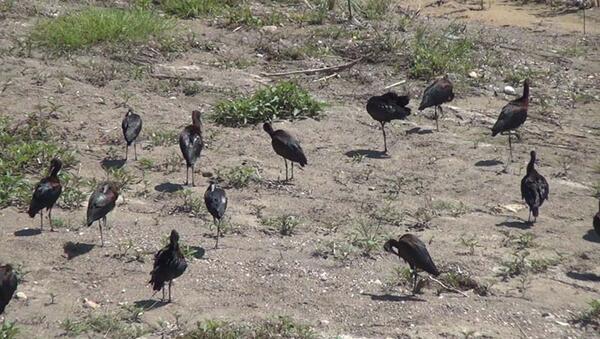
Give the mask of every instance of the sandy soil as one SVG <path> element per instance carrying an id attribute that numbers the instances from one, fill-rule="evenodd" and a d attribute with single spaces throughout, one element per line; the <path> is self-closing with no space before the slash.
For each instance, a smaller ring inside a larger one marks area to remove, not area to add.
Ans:
<path id="1" fill-rule="evenodd" d="M 599 9 L 588 10 L 588 36 L 582 43 L 578 13 L 546 16 L 547 7 L 495 1 L 484 11 L 455 11 L 478 5 L 452 2 L 422 10 L 418 20 L 437 27 L 458 19 L 481 38 L 481 53 L 489 52 L 507 65 L 526 65 L 543 73 L 533 82 L 530 115 L 514 152 L 514 163 L 503 171 L 507 158 L 507 139 L 491 138 L 489 128 L 510 96 L 502 95 L 503 77 L 492 65 L 473 70 L 484 77 L 457 85 L 457 99 L 446 108 L 440 132 L 430 132 L 434 125 L 429 110 L 388 126 L 389 159 L 377 156 L 383 145 L 380 129 L 363 108 L 369 95 L 381 93 L 386 85 L 406 78 L 406 73 L 385 62 L 359 64 L 328 79 L 318 80 L 324 75 L 300 76 L 293 78 L 328 104 L 324 119 L 275 123 L 300 138 L 310 164 L 297 172 L 292 185 L 281 185 L 283 163 L 272 152 L 269 139 L 260 126 L 227 129 L 207 121 L 204 128 L 210 142 L 202 157 L 194 195 L 201 198 L 212 172 L 244 163 L 256 165 L 264 181 L 242 189 L 227 188 L 230 203 L 227 213 L 235 229 L 222 239 L 222 248 L 214 250 L 208 214 L 193 217 L 176 211 L 183 201 L 178 192 L 163 192 L 163 186 L 179 189 L 186 176 L 182 161 L 176 172 L 144 171 L 133 161 L 125 167 L 139 179 L 109 217 L 108 246 L 100 249 L 98 229 L 82 227 L 85 209 L 54 211 L 69 226 L 52 233 L 19 237 L 39 224 L 17 208 L 1 209 L 0 261 L 23 265 L 28 274 L 19 288 L 29 299 L 12 301 L 5 316 L 21 328 L 21 338 L 47 338 L 64 334 L 59 322 L 88 315 L 84 297 L 101 305 L 95 312 L 118 311 L 123 304 L 142 304 L 153 296 L 147 284 L 153 256 L 173 227 L 180 231 L 182 243 L 206 249 L 202 258 L 193 260 L 174 288 L 175 302 L 144 312 L 142 319 L 148 328 L 178 318 L 180 327 L 166 337 L 192 327 L 202 319 L 253 321 L 286 314 L 326 337 L 341 335 L 371 338 L 396 337 L 466 337 L 466 333 L 495 338 L 594 338 L 598 330 L 569 322 L 600 294 L 600 238 L 591 231 L 592 217 L 597 210 L 597 200 L 592 197 L 600 148 L 600 62 Z M 156 56 L 145 66 L 154 71 L 186 66 L 202 76 L 199 95 L 187 97 L 167 80 L 157 80 L 148 71 L 136 80 L 127 70 L 134 66 L 117 62 L 97 51 L 50 59 L 36 50 L 31 57 L 2 52 L 0 83 L 12 81 L 0 95 L 1 113 L 19 120 L 50 100 L 62 104 L 52 123 L 63 131 L 66 143 L 77 150 L 81 166 L 68 170 L 85 178 L 105 178 L 100 161 L 125 149 L 119 138 L 124 98 L 144 119 L 141 156 L 159 164 L 180 151 L 176 145 L 152 147 L 148 141 L 151 130 L 179 130 L 190 122 L 190 111 L 199 107 L 208 113 L 215 102 L 255 90 L 272 81 L 260 72 L 302 69 L 344 62 L 339 55 L 290 61 L 268 61 L 253 49 L 267 35 L 280 46 L 314 38 L 311 27 L 289 24 L 273 33 L 244 28 L 239 30 L 214 25 L 208 20 L 180 21 L 180 26 L 197 34 L 198 41 L 214 43 L 216 50 L 191 49 L 170 58 Z M 406 265 L 378 249 L 370 258 L 357 253 L 344 260 L 314 254 L 329 243 L 346 244 L 360 219 L 381 218 L 381 237 L 413 232 L 426 242 L 433 259 L 443 271 L 460 269 L 491 289 L 489 295 L 437 293 L 435 284 L 426 288 L 414 298 L 404 286 L 386 287 L 396 268 Z M 0 42 L 9 48 L 45 13 L 63 12 L 82 5 L 74 1 L 23 2 L 3 19 Z M 520 198 L 519 186 L 531 149 L 536 149 L 540 160 L 538 170 L 549 180 L 551 195 L 534 227 L 526 226 L 527 210 Z M 505 239 L 532 232 L 535 245 L 528 249 L 531 258 L 557 260 L 547 270 L 503 281 L 495 274 L 502 262 L 510 258 L 516 247 Z M 302 220 L 295 235 L 285 236 L 266 230 L 260 219 L 291 214 Z M 94 245 L 89 252 L 68 260 L 62 248 L 65 241 Z M 409 79 L 404 88 L 415 97 L 410 105 L 415 110 L 426 82 Z M 559 53 L 577 41 L 586 45 L 585 55 L 570 56 Z M 435 213 L 425 227 L 418 226 L 420 208 Z M 251 60 L 247 68 L 226 67 L 224 60 Z M 460 238 L 478 242 L 471 255 Z M 589 102 L 573 101 L 572 92 L 590 96 Z M 129 241 L 133 248 L 119 259 Z M 131 259 L 137 250 L 144 262 Z M 438 206 L 460 206 L 459 212 Z M 158 329 L 145 337 L 161 337 Z M 372 24 L 390 31 L 385 22 Z M 108 74 L 100 87 L 97 79 Z M 325 23 L 343 28 L 348 24 Z M 400 39 L 406 33 L 393 31 Z M 407 3 L 413 9 L 422 4 Z"/>

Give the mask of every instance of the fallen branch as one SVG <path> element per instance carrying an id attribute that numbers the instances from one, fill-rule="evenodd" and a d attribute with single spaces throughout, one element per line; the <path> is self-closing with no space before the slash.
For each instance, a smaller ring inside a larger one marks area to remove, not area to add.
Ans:
<path id="1" fill-rule="evenodd" d="M 314 82 L 323 81 L 327 80 L 334 77 L 339 76 L 339 75 L 336 71 L 336 73 L 331 74 L 321 78 L 314 80 Z"/>
<path id="2" fill-rule="evenodd" d="M 175 75 L 166 74 L 154 73 L 150 75 L 151 77 L 156 78 L 160 80 L 167 79 L 178 79 L 194 81 L 200 81 L 205 79 L 200 75 L 196 76 Z"/>
<path id="3" fill-rule="evenodd" d="M 386 90 L 397 86 L 405 83 L 406 81 L 407 80 L 402 80 L 392 84 L 385 87 L 384 86 L 384 90 Z"/>
<path id="4" fill-rule="evenodd" d="M 344 64 L 333 66 L 321 68 L 301 70 L 292 71 L 276 73 L 261 73 L 262 76 L 272 77 L 281 76 L 293 75 L 298 74 L 306 74 L 306 75 L 319 73 L 324 72 L 336 72 L 347 69 L 353 66 L 364 59 L 364 57 L 363 57 Z"/>
<path id="5" fill-rule="evenodd" d="M 437 283 L 445 289 L 453 292 L 458 293 L 464 296 L 464 297 L 468 297 L 469 296 L 465 293 L 457 289 L 450 287 L 447 286 L 437 279 L 430 276 L 428 278 Z"/>

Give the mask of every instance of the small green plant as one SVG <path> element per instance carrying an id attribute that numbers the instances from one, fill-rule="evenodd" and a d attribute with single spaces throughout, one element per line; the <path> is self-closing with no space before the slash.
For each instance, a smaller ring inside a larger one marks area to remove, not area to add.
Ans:
<path id="1" fill-rule="evenodd" d="M 226 101 L 218 103 L 215 108 L 213 118 L 218 123 L 226 126 L 237 127 L 242 126 L 280 119 L 287 119 L 292 120 L 304 118 L 319 118 L 324 104 L 313 99 L 308 92 L 292 82 L 280 82 L 279 84 L 261 89 L 251 96 L 239 99 Z"/>
<path id="2" fill-rule="evenodd" d="M 268 227 L 273 230 L 276 230 L 280 234 L 284 236 L 290 236 L 294 234 L 297 227 L 302 223 L 296 216 L 290 215 L 285 215 L 281 216 L 263 219 L 260 221 L 263 225 Z"/>
<path id="3" fill-rule="evenodd" d="M 544 75 L 544 72 L 534 70 L 528 67 L 516 67 L 511 69 L 505 74 L 504 81 L 514 86 L 518 86 L 518 85 L 522 84 L 525 79 L 530 79 L 532 80 L 541 76 Z"/>
<path id="4" fill-rule="evenodd" d="M 83 203 L 87 198 L 86 194 L 82 190 L 82 186 L 86 183 L 78 176 L 74 175 L 67 172 L 60 172 L 60 178 L 63 188 L 60 198 L 57 205 L 63 209 L 75 209 L 81 207 Z"/>
<path id="5" fill-rule="evenodd" d="M 183 86 L 183 92 L 185 96 L 194 96 L 199 93 L 200 93 L 200 86 L 195 82 L 185 82 Z"/>
<path id="6" fill-rule="evenodd" d="M 411 47 L 412 52 L 409 58 L 409 75 L 414 78 L 420 78 L 428 80 L 434 77 L 448 73 L 466 73 L 473 68 L 473 60 L 472 56 L 474 48 L 474 43 L 469 37 L 461 36 L 465 27 L 453 24 L 440 33 L 431 31 L 424 27 L 417 28 Z"/>
<path id="7" fill-rule="evenodd" d="M 524 274 L 528 274 L 526 258 L 531 254 L 527 251 L 515 251 L 512 255 L 511 259 L 501 262 L 500 270 L 496 274 L 501 277 L 505 281 L 511 278 Z"/>
<path id="8" fill-rule="evenodd" d="M 245 6 L 243 7 L 232 8 L 228 11 L 227 16 L 228 24 L 238 26 L 242 25 L 252 27 L 260 27 L 268 25 L 279 25 L 284 20 L 284 16 L 278 12 L 273 12 L 266 16 L 258 16 L 253 13 L 250 7 Z"/>
<path id="9" fill-rule="evenodd" d="M 362 250 L 362 254 L 365 256 L 371 256 L 371 253 L 380 249 L 382 245 L 382 242 L 385 236 L 382 229 L 381 224 L 377 223 L 378 224 L 373 223 L 372 220 L 360 219 L 355 221 L 350 238 L 352 245 Z"/>
<path id="10" fill-rule="evenodd" d="M 461 201 L 457 202 L 453 201 L 436 200 L 432 202 L 432 208 L 435 212 L 436 215 L 442 215 L 447 214 L 453 217 L 459 217 L 465 214 L 469 211 L 468 207 Z"/>
<path id="11" fill-rule="evenodd" d="M 592 325 L 596 327 L 600 327 L 600 299 L 596 299 L 589 302 L 589 308 L 578 315 L 574 317 L 573 322 L 581 324 L 585 326 Z"/>
<path id="12" fill-rule="evenodd" d="M 404 220 L 404 212 L 399 210 L 395 208 L 391 202 L 384 202 L 379 208 L 375 209 L 370 213 L 370 217 L 376 221 L 380 224 L 388 224 L 396 226 L 400 226 Z"/>
<path id="13" fill-rule="evenodd" d="M 160 16 L 153 12 L 139 8 L 133 9 L 103 8 L 91 7 L 81 11 L 67 14 L 56 18 L 42 21 L 35 26 L 30 37 L 32 41 L 42 47 L 47 47 L 59 52 L 66 52 L 92 46 L 101 43 L 143 43 L 154 37 L 164 37 L 174 26 L 174 22 Z"/>
<path id="14" fill-rule="evenodd" d="M 110 178 L 114 181 L 121 192 L 124 192 L 130 190 L 132 185 L 139 183 L 140 181 L 136 176 L 123 167 L 119 168 L 110 168 L 107 172 Z"/>
<path id="15" fill-rule="evenodd" d="M 179 132 L 175 130 L 164 130 L 155 130 L 150 133 L 150 144 L 153 146 L 169 146 L 177 144 L 178 140 Z"/>
<path id="16" fill-rule="evenodd" d="M 154 169 L 155 169 L 156 165 L 154 161 L 152 159 L 146 158 L 140 158 L 137 163 L 137 164 L 142 171 L 150 171 Z"/>
<path id="17" fill-rule="evenodd" d="M 534 233 L 528 232 L 516 235 L 508 231 L 504 231 L 499 231 L 506 237 L 502 241 L 502 246 L 507 247 L 514 246 L 517 250 L 521 250 L 537 246 L 534 241 L 535 237 Z"/>
<path id="18" fill-rule="evenodd" d="M 462 236 L 461 235 L 460 241 L 461 245 L 469 249 L 469 255 L 473 255 L 476 247 L 481 247 L 481 245 L 479 245 L 478 241 L 474 235 L 470 237 Z"/>
<path id="19" fill-rule="evenodd" d="M 61 326 L 67 336 L 79 336 L 85 333 L 93 333 L 112 338 L 119 339 L 132 339 L 137 338 L 147 333 L 148 331 L 143 324 L 139 322 L 141 313 L 133 307 L 124 307 L 121 311 L 113 313 L 91 313 L 81 319 L 74 320 L 68 319 L 61 322 Z"/>
<path id="20" fill-rule="evenodd" d="M 272 319 L 264 320 L 258 323 L 249 323 L 237 324 L 216 320 L 205 320 L 198 323 L 195 329 L 182 335 L 182 339 L 226 339 L 249 338 L 270 338 L 293 339 L 312 339 L 317 337 L 313 330 L 309 326 L 297 323 L 292 319 L 286 316 L 279 316 Z"/>
<path id="21" fill-rule="evenodd" d="M 16 326 L 14 322 L 9 322 L 5 320 L 1 325 L 0 328 L 0 339 L 16 339 L 20 331 L 18 327 Z"/>
<path id="22" fill-rule="evenodd" d="M 383 18 L 388 11 L 390 7 L 391 3 L 389 0 L 365 0 L 361 7 L 361 11 L 364 17 L 370 20 L 378 20 Z"/>
<path id="23" fill-rule="evenodd" d="M 346 241 L 341 241 L 331 240 L 320 243 L 313 253 L 313 256 L 320 257 L 326 259 L 331 256 L 336 260 L 344 261 L 350 258 L 351 255 L 356 252 L 356 248 Z"/>
<path id="24" fill-rule="evenodd" d="M 385 280 L 382 286 L 384 291 L 389 292 L 397 286 L 409 287 L 412 288 L 413 281 L 411 268 L 407 267 L 403 267 L 395 266 L 392 270 L 392 272 L 388 279 Z"/>
<path id="25" fill-rule="evenodd" d="M 177 210 L 180 212 L 187 213 L 195 217 L 200 215 L 204 213 L 205 207 L 203 198 L 198 197 L 194 195 L 192 190 L 187 189 L 178 192 L 179 196 L 183 199 L 182 203 Z"/>
<path id="26" fill-rule="evenodd" d="M 485 296 L 489 294 L 489 286 L 480 284 L 474 279 L 470 276 L 466 274 L 461 272 L 450 271 L 441 276 L 440 280 L 446 285 L 453 288 L 463 291 L 472 290 L 477 294 L 481 296 Z"/>
<path id="27" fill-rule="evenodd" d="M 256 182 L 260 182 L 261 178 L 256 169 L 251 166 L 242 165 L 231 168 L 219 169 L 216 174 L 218 178 L 226 183 L 226 185 L 237 189 L 247 187 L 251 183 Z"/>
<path id="28" fill-rule="evenodd" d="M 163 163 L 162 162 L 161 167 L 164 173 L 167 174 L 173 173 L 178 171 L 182 166 L 182 158 L 180 154 L 176 153 L 171 153 L 171 154 L 167 156 Z"/>

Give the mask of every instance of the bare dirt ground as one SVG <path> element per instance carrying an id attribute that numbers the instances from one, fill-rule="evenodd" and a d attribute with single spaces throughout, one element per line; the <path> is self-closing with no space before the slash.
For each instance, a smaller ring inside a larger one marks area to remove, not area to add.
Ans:
<path id="1" fill-rule="evenodd" d="M 117 312 L 124 305 L 142 305 L 153 296 L 147 283 L 154 253 L 172 228 L 179 230 L 183 244 L 204 248 L 203 257 L 193 260 L 174 288 L 175 302 L 145 311 L 140 317 L 148 338 L 175 336 L 203 320 L 256 321 L 283 314 L 312 327 L 319 336 L 395 337 L 586 338 L 598 337 L 598 329 L 570 322 L 600 295 L 600 239 L 590 227 L 599 202 L 593 197 L 600 151 L 600 11 L 588 10 L 588 35 L 583 42 L 578 12 L 554 16 L 546 6 L 497 1 L 481 12 L 466 9 L 480 5 L 451 2 L 423 9 L 415 20 L 437 28 L 456 20 L 478 36 L 478 51 L 509 67 L 523 64 L 537 71 L 531 92 L 530 116 L 522 131 L 523 140 L 515 145 L 514 163 L 503 171 L 508 155 L 506 137 L 491 138 L 489 128 L 510 96 L 503 95 L 504 77 L 491 63 L 475 69 L 479 79 L 461 78 L 456 99 L 446 109 L 440 132 L 428 133 L 436 124 L 415 110 L 426 82 L 407 78 L 405 70 L 384 61 L 362 62 L 325 80 L 322 74 L 292 77 L 316 97 L 328 103 L 324 119 L 275 123 L 299 137 L 310 163 L 304 170 L 296 170 L 293 185 L 281 185 L 283 162 L 273 154 L 268 137 L 261 127 L 227 128 L 204 121 L 209 144 L 202 157 L 193 196 L 202 197 L 211 173 L 245 163 L 258 168 L 262 181 L 241 189 L 228 188 L 228 215 L 234 228 L 223 237 L 221 249 L 214 250 L 210 217 L 204 212 L 195 217 L 178 211 L 183 202 L 180 191 L 170 193 L 162 188 L 180 189 L 186 175 L 182 160 L 171 174 L 161 169 L 144 171 L 133 161 L 125 166 L 137 181 L 109 217 L 108 246 L 100 248 L 97 227 L 82 227 L 86 207 L 70 210 L 55 209 L 54 215 L 67 223 L 56 232 L 23 237 L 23 230 L 39 226 L 20 209 L 12 207 L 1 210 L 0 261 L 23 265 L 26 275 L 18 290 L 26 294 L 28 300 L 13 300 L 4 316 L 18 325 L 22 338 L 47 338 L 66 334 L 62 321 L 80 319 L 92 312 Z M 96 50 L 65 57 L 49 57 L 37 49 L 27 56 L 15 52 L 16 42 L 42 17 L 81 8 L 81 1 L 27 1 L 4 13 L 0 28 L 1 54 L 0 83 L 8 84 L 0 96 L 1 114 L 20 120 L 28 112 L 48 113 L 48 101 L 61 105 L 50 120 L 65 136 L 64 142 L 78 151 L 79 166 L 68 170 L 85 178 L 106 178 L 100 161 L 123 152 L 120 130 L 124 101 L 144 117 L 141 157 L 160 165 L 180 152 L 176 144 L 152 147 L 149 137 L 154 130 L 178 131 L 190 122 L 190 111 L 200 107 L 209 116 L 214 103 L 248 93 L 274 81 L 260 73 L 330 66 L 352 59 L 352 53 L 271 61 L 254 47 L 267 41 L 274 46 L 287 46 L 320 39 L 315 29 L 335 27 L 350 34 L 334 41 L 353 49 L 352 35 L 386 30 L 400 38 L 407 34 L 393 27 L 402 10 L 415 10 L 426 2 L 401 3 L 385 22 L 364 21 L 365 28 L 328 20 L 322 25 L 308 26 L 287 23 L 272 32 L 251 28 L 222 27 L 207 19 L 179 21 L 181 31 L 194 33 L 197 44 L 214 48 L 192 48 L 170 56 L 154 55 L 145 60 L 141 77 L 132 76 L 135 64 L 117 61 Z M 408 288 L 394 284 L 395 268 L 406 265 L 378 248 L 368 257 L 349 245 L 363 220 L 381 224 L 380 239 L 413 231 L 426 243 L 433 258 L 442 271 L 459 270 L 490 289 L 485 297 L 466 290 L 467 297 L 446 291 L 438 293 L 435 283 L 423 288 L 423 293 L 410 298 Z M 376 151 L 383 149 L 381 131 L 363 108 L 368 97 L 383 92 L 384 86 L 405 79 L 407 83 L 396 90 L 411 93 L 413 113 L 407 121 L 388 124 L 389 158 L 381 158 Z M 534 226 L 526 225 L 527 210 L 520 198 L 519 187 L 531 149 L 536 149 L 540 162 L 538 169 L 550 183 L 550 196 Z M 512 255 L 521 238 L 533 237 L 526 245 L 529 257 L 548 266 L 503 280 L 496 272 Z M 201 76 L 198 95 L 185 96 L 174 81 L 151 76 L 186 66 L 189 74 Z M 261 223 L 262 218 L 294 215 L 301 221 L 293 236 L 282 236 Z M 94 245 L 89 252 L 68 260 L 62 247 L 67 241 Z M 577 43 L 585 46 L 585 53 L 566 53 L 565 49 Z M 258 11 L 289 6 L 254 3 Z M 83 298 L 99 303 L 97 310 L 85 308 Z M 113 337 L 109 334 L 80 334 L 84 336 Z M 471 254 L 465 240 L 475 244 Z"/>

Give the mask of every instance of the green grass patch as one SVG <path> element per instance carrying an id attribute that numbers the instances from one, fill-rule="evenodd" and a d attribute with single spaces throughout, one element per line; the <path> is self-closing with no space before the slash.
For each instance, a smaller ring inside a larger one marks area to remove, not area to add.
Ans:
<path id="1" fill-rule="evenodd" d="M 154 38 L 164 38 L 166 34 L 174 28 L 174 21 L 162 17 L 151 11 L 140 8 L 130 9 L 104 8 L 91 7 L 78 12 L 69 13 L 59 17 L 39 22 L 34 28 L 30 36 L 32 42 L 42 47 L 46 47 L 61 52 L 65 52 L 89 47 L 102 43 L 144 43 Z"/>
<path id="2" fill-rule="evenodd" d="M 271 338 L 294 339 L 312 339 L 318 337 L 312 329 L 308 325 L 301 324 L 286 316 L 279 316 L 273 319 L 263 321 L 259 323 L 248 323 L 236 324 L 228 322 L 215 320 L 206 320 L 197 324 L 197 328 L 184 334 L 181 338 L 186 339 L 225 339 L 248 338 Z"/>
<path id="3" fill-rule="evenodd" d="M 15 326 L 15 322 L 9 322 L 5 320 L 0 326 L 0 338 L 3 339 L 16 339 L 18 334 L 19 334 L 19 328 Z"/>
<path id="4" fill-rule="evenodd" d="M 188 19 L 211 15 L 216 15 L 224 13 L 233 6 L 237 5 L 241 1 L 237 0 L 161 0 L 160 5 L 165 12 L 183 19 Z"/>
<path id="5" fill-rule="evenodd" d="M 266 226 L 271 230 L 277 231 L 280 234 L 284 236 L 291 236 L 296 233 L 297 227 L 301 224 L 301 220 L 297 217 L 293 215 L 284 215 L 270 218 L 266 218 L 261 220 L 262 225 Z"/>
<path id="6" fill-rule="evenodd" d="M 594 299 L 589 304 L 589 308 L 578 315 L 574 317 L 573 321 L 576 323 L 580 323 L 585 326 L 592 325 L 596 327 L 600 327 L 600 299 Z"/>
<path id="7" fill-rule="evenodd" d="M 41 118 L 33 113 L 25 120 L 14 124 L 8 117 L 0 118 L 0 208 L 11 206 L 24 206 L 29 203 L 33 188 L 32 183 L 26 177 L 26 173 L 34 176 L 33 181 L 47 175 L 48 168 L 51 158 L 60 157 L 66 169 L 76 163 L 75 153 L 59 143 L 62 138 L 54 133 L 47 118 Z"/>
<path id="8" fill-rule="evenodd" d="M 305 118 L 314 118 L 318 119 L 321 115 L 324 104 L 312 98 L 308 92 L 293 82 L 281 82 L 276 85 L 267 87 L 260 90 L 250 96 L 234 100 L 224 101 L 217 104 L 214 110 L 213 120 L 217 123 L 226 126 L 237 127 L 274 120 L 281 119 L 293 120 Z"/>
<path id="9" fill-rule="evenodd" d="M 260 182 L 261 178 L 256 168 L 251 166 L 241 165 L 232 168 L 228 168 L 222 169 L 217 170 L 217 177 L 220 181 L 224 181 L 226 185 L 237 189 L 246 187 L 253 182 Z"/>
<path id="10" fill-rule="evenodd" d="M 465 74 L 473 68 L 473 51 L 475 46 L 473 41 L 462 33 L 463 27 L 456 25 L 451 25 L 441 32 L 430 30 L 424 27 L 417 28 L 411 47 L 412 52 L 409 58 L 410 65 L 409 74 L 412 78 L 419 78 L 428 80 L 434 77 L 448 73 L 454 73 Z"/>
<path id="11" fill-rule="evenodd" d="M 140 337 L 147 333 L 148 331 L 141 322 L 139 318 L 141 314 L 138 308 L 130 307 L 124 307 L 122 310 L 114 313 L 91 313 L 81 319 L 67 319 L 61 322 L 61 326 L 64 331 L 66 336 L 74 337 L 78 337 L 84 334 L 89 334 L 94 333 L 106 337 L 118 339 L 132 339 Z"/>

